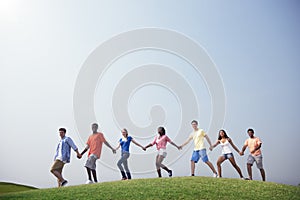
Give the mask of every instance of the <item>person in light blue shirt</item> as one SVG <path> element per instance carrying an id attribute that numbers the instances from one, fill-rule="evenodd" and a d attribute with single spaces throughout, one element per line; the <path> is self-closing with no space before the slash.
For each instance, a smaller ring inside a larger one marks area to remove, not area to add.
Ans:
<path id="1" fill-rule="evenodd" d="M 70 137 L 65 136 L 66 132 L 66 129 L 64 128 L 60 128 L 59 130 L 59 134 L 61 138 L 61 139 L 57 147 L 55 156 L 54 157 L 54 162 L 51 168 L 51 172 L 57 179 L 58 183 L 58 187 L 64 186 L 69 182 L 63 178 L 62 175 L 62 171 L 65 164 L 70 162 L 71 151 L 71 147 L 77 154 L 77 158 L 81 158 L 81 154 L 79 152 L 77 147 L 73 141 Z"/>
<path id="2" fill-rule="evenodd" d="M 122 176 L 122 180 L 124 180 L 131 179 L 131 175 L 130 171 L 128 167 L 128 163 L 127 161 L 130 155 L 129 151 L 130 143 L 132 142 L 136 145 L 140 147 L 145 151 L 146 150 L 145 147 L 144 147 L 138 143 L 130 136 L 128 136 L 128 132 L 125 128 L 121 130 L 121 132 L 123 137 L 120 139 L 118 145 L 115 150 L 118 150 L 121 146 L 121 157 L 117 164 L 117 165 L 120 170 Z M 124 169 L 123 167 L 124 165 Z M 125 172 L 124 170 L 125 168 Z"/>

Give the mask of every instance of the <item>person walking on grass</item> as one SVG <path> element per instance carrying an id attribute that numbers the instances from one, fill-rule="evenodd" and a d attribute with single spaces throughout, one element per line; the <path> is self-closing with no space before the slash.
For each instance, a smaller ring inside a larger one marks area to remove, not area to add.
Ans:
<path id="1" fill-rule="evenodd" d="M 228 137 L 228 136 L 225 130 L 220 130 L 219 132 L 218 139 L 215 144 L 210 147 L 210 150 L 213 150 L 216 146 L 220 144 L 222 148 L 222 155 L 218 158 L 217 163 L 218 173 L 219 177 L 222 177 L 221 166 L 221 165 L 224 161 L 228 159 L 232 165 L 236 170 L 241 178 L 243 179 L 243 176 L 241 171 L 239 167 L 236 163 L 234 157 L 234 156 L 230 148 L 230 144 L 238 153 L 240 153 L 239 149 L 234 145 L 232 139 Z"/>
<path id="2" fill-rule="evenodd" d="M 204 131 L 203 129 L 198 128 L 198 122 L 195 120 L 194 119 L 191 123 L 193 130 L 193 131 L 185 142 L 180 146 L 181 148 L 188 144 L 192 139 L 194 142 L 194 148 L 191 160 L 191 176 L 194 176 L 195 174 L 195 162 L 196 164 L 199 160 L 201 158 L 203 162 L 207 164 L 209 166 L 213 173 L 213 177 L 217 177 L 218 175 L 214 167 L 210 161 L 209 160 L 207 155 L 206 150 L 204 143 L 204 138 L 206 139 L 210 146 L 211 147 L 212 145 L 210 140 L 208 136 Z"/>
<path id="3" fill-rule="evenodd" d="M 103 134 L 104 133 L 98 132 L 98 124 L 94 123 L 92 125 L 92 135 L 90 135 L 88 139 L 86 144 L 87 144 L 86 148 L 82 151 L 81 156 L 84 155 L 85 152 L 89 150 L 88 154 L 88 158 L 85 165 L 87 171 L 88 177 L 88 181 L 85 183 L 89 184 L 93 183 L 92 176 L 93 174 L 94 183 L 96 183 L 98 182 L 96 172 L 96 160 L 99 159 L 100 159 L 102 149 L 102 145 L 103 143 L 112 150 L 113 153 L 117 153 L 116 152 L 106 140 Z"/>
<path id="4" fill-rule="evenodd" d="M 167 142 L 168 142 L 174 146 L 179 150 L 182 149 L 173 142 L 171 140 L 166 134 L 165 128 L 163 127 L 159 127 L 158 129 L 158 133 L 159 135 L 155 137 L 153 142 L 147 145 L 145 148 L 146 149 L 153 146 L 155 144 L 158 151 L 158 153 L 156 157 L 156 167 L 158 175 L 158 177 L 162 177 L 161 172 L 161 168 L 167 171 L 170 178 L 171 176 L 172 178 L 172 170 L 171 170 L 164 165 L 162 163 L 164 159 L 167 155 L 166 148 Z"/>
<path id="5" fill-rule="evenodd" d="M 254 162 L 256 162 L 257 167 L 260 171 L 263 182 L 266 178 L 265 175 L 265 171 L 263 167 L 263 159 L 261 149 L 262 143 L 260 139 L 260 138 L 254 136 L 254 130 L 250 128 L 247 131 L 249 137 L 245 142 L 241 152 L 240 153 L 241 156 L 244 155 L 244 152 L 248 146 L 250 153 L 247 160 L 247 169 L 250 181 L 251 179 L 252 181 L 252 167 Z"/>
<path id="6" fill-rule="evenodd" d="M 126 128 L 125 128 L 121 130 L 121 132 L 123 137 L 121 138 L 120 139 L 118 145 L 115 150 L 118 150 L 121 146 L 121 157 L 117 164 L 117 165 L 120 170 L 122 176 L 122 180 L 124 180 L 131 179 L 131 175 L 130 171 L 128 167 L 128 161 L 127 161 L 130 155 L 129 150 L 129 149 L 131 142 L 140 147 L 145 151 L 146 150 L 145 147 L 144 147 L 135 141 L 132 137 L 128 135 L 128 132 Z M 124 169 L 123 167 L 124 165 Z"/>
<path id="7" fill-rule="evenodd" d="M 59 128 L 59 134 L 61 139 L 56 149 L 56 153 L 54 158 L 54 162 L 51 168 L 50 172 L 57 178 L 58 186 L 59 187 L 64 186 L 69 182 L 63 178 L 62 173 L 63 168 L 66 163 L 70 163 L 71 152 L 71 148 L 77 153 L 77 157 L 80 158 L 81 158 L 81 156 L 79 152 L 77 147 L 71 138 L 66 136 L 66 129 L 64 128 Z"/>

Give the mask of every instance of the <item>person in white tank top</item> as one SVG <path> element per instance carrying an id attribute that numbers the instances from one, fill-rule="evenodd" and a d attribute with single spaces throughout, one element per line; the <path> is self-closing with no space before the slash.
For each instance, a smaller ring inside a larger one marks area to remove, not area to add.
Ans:
<path id="1" fill-rule="evenodd" d="M 218 158 L 217 163 L 218 173 L 219 177 L 222 177 L 222 172 L 221 174 L 222 169 L 221 168 L 221 164 L 227 159 L 229 160 L 232 165 L 236 170 L 239 174 L 241 179 L 242 178 L 243 180 L 243 176 L 241 171 L 238 165 L 236 164 L 230 145 L 239 153 L 240 153 L 239 149 L 234 145 L 232 141 L 227 135 L 225 130 L 220 130 L 219 132 L 218 139 L 215 144 L 210 147 L 210 151 L 211 150 L 215 147 L 220 144 L 222 148 L 222 155 Z"/>

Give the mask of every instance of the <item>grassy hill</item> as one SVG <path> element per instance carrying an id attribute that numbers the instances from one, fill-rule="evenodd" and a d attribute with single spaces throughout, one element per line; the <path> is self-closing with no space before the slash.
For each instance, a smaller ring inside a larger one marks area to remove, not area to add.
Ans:
<path id="1" fill-rule="evenodd" d="M 5 193 L 16 192 L 25 191 L 29 190 L 36 189 L 36 188 L 28 186 L 16 184 L 12 183 L 0 182 L 0 195 Z M 1 199 L 1 195 L 0 197 Z"/>
<path id="2" fill-rule="evenodd" d="M 125 181 L 119 181 L 102 183 L 87 185 L 72 186 L 68 187 L 32 190 L 23 192 L 9 193 L 0 195 L 0 199 L 85 199 L 139 199 L 143 200 L 148 199 L 221 199 L 281 199 L 300 199 L 300 187 L 273 183 L 257 181 L 248 181 L 237 179 L 233 179 L 202 177 L 176 177 L 172 178 L 166 178 L 140 179 Z"/>

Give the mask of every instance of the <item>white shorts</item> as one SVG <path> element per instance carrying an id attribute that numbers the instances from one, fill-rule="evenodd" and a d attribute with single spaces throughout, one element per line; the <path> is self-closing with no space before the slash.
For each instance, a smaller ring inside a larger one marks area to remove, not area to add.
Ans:
<path id="1" fill-rule="evenodd" d="M 167 155 L 166 149 L 159 149 L 158 151 L 158 155 L 160 155 L 164 157 L 164 159 Z"/>

